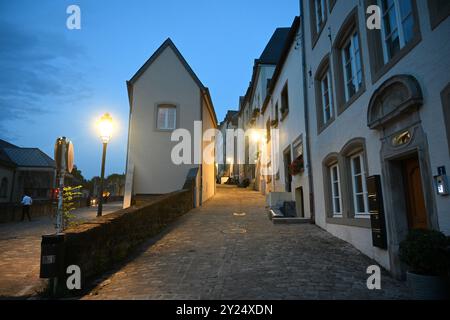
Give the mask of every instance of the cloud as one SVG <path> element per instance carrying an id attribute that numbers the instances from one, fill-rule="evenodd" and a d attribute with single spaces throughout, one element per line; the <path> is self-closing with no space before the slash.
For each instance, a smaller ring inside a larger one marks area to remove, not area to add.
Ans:
<path id="1" fill-rule="evenodd" d="M 13 120 L 30 118 L 34 115 L 48 112 L 56 106 L 68 105 L 72 101 L 86 98 L 91 95 L 91 89 L 88 87 L 83 66 L 81 66 L 82 61 L 86 60 L 86 54 L 82 47 L 69 41 L 63 34 L 27 30 L 19 26 L 9 23 L 0 20 L 0 42 L 1 46 L 0 55 L 0 130 L 5 136 L 12 131 L 5 124 Z"/>

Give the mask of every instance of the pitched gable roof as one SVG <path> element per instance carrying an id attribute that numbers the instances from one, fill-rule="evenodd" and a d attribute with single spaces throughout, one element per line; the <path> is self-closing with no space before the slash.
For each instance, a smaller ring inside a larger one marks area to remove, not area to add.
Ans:
<path id="1" fill-rule="evenodd" d="M 170 47 L 174 52 L 183 65 L 196 83 L 200 88 L 204 90 L 206 88 L 200 80 L 184 58 L 171 39 L 167 38 L 164 42 L 142 66 L 136 73 L 128 82 L 129 84 L 133 85 L 140 77 L 158 57 L 163 53 L 166 48 Z"/>
<path id="2" fill-rule="evenodd" d="M 152 55 L 141 67 L 133 76 L 131 79 L 126 82 L 127 86 L 129 101 L 131 110 L 132 106 L 133 96 L 133 91 L 132 86 L 159 56 L 163 53 L 166 48 L 170 47 L 173 51 L 182 64 L 198 86 L 205 97 L 209 107 L 208 108 L 214 121 L 216 127 L 218 123 L 217 118 L 210 94 L 209 89 L 203 85 L 203 84 L 189 65 L 181 53 L 170 38 L 167 38 L 164 42 Z"/>

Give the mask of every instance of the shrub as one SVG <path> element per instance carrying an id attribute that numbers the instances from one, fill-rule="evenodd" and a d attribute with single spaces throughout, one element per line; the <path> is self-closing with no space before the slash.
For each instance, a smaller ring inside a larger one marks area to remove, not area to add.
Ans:
<path id="1" fill-rule="evenodd" d="M 408 235 L 406 239 L 401 242 L 399 249 L 400 260 L 408 265 L 410 272 L 423 275 L 440 276 L 448 276 L 450 267 L 450 239 L 440 232 L 432 230 L 412 230 Z"/>

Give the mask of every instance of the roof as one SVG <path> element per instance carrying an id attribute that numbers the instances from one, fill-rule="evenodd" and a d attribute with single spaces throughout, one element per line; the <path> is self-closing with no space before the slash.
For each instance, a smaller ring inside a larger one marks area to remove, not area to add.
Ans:
<path id="1" fill-rule="evenodd" d="M 17 148 L 19 147 L 15 145 L 8 142 L 4 140 L 0 139 L 0 149 L 5 148 Z"/>
<path id="2" fill-rule="evenodd" d="M 291 28 L 289 27 L 282 27 L 275 30 L 266 46 L 258 60 L 257 58 L 255 60 L 252 73 L 252 77 L 248 88 L 246 93 L 244 97 L 243 106 L 253 93 L 255 83 L 259 70 L 258 65 L 276 65 L 279 61 L 282 55 L 284 47 L 290 32 Z"/>
<path id="3" fill-rule="evenodd" d="M 283 48 L 289 33 L 290 29 L 288 26 L 283 28 L 277 28 L 263 51 L 258 61 L 261 64 L 277 64 L 281 55 Z"/>
<path id="4" fill-rule="evenodd" d="M 55 168 L 55 163 L 53 159 L 52 159 L 38 148 L 28 148 L 10 147 L 2 148 L 3 154 L 7 156 L 9 160 L 17 166 L 22 167 L 46 167 Z"/>
<path id="5" fill-rule="evenodd" d="M 272 95 L 274 89 L 285 63 L 292 45 L 296 38 L 297 32 L 300 26 L 300 19 L 297 15 L 294 19 L 290 28 L 289 27 L 289 32 L 287 38 L 285 39 L 285 43 L 281 51 L 279 60 L 274 71 L 264 103 L 263 102 L 262 112 L 266 112 L 265 111 Z"/>
<path id="6" fill-rule="evenodd" d="M 206 89 L 206 88 L 189 65 L 175 45 L 171 39 L 167 38 L 163 43 L 141 67 L 128 82 L 132 85 L 137 81 L 140 77 L 148 68 L 164 51 L 169 46 L 174 52 L 193 79 L 202 90 Z"/>
<path id="7" fill-rule="evenodd" d="M 228 110 L 224 119 L 220 124 L 221 125 L 222 125 L 227 122 L 231 122 L 233 125 L 237 126 L 238 117 L 239 111 L 232 110 Z"/>
<path id="8" fill-rule="evenodd" d="M 203 85 L 203 84 L 189 65 L 181 53 L 170 38 L 167 38 L 163 43 L 140 68 L 127 83 L 127 87 L 130 106 L 130 111 L 132 106 L 133 94 L 132 86 L 157 58 L 163 53 L 166 48 L 170 47 L 176 55 L 182 64 L 193 79 L 200 88 L 201 92 L 205 95 L 208 103 L 210 112 L 214 120 L 216 127 L 218 123 L 217 118 L 212 101 L 210 93 L 208 88 Z"/>

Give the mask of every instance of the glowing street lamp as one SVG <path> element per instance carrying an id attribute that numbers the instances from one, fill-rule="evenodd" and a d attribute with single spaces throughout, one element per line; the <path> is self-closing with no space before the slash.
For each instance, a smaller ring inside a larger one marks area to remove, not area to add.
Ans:
<path id="1" fill-rule="evenodd" d="M 100 188 L 99 192 L 98 207 L 97 217 L 103 216 L 102 215 L 103 196 L 104 180 L 105 165 L 107 145 L 111 139 L 113 128 L 113 123 L 112 118 L 109 113 L 105 113 L 100 119 L 98 123 L 98 128 L 103 146 L 102 162 L 101 167 Z"/>
<path id="2" fill-rule="evenodd" d="M 112 135 L 113 127 L 112 117 L 108 114 L 110 113 L 105 113 L 100 119 L 100 120 L 98 124 L 101 141 L 104 143 L 108 143 L 110 140 Z"/>

